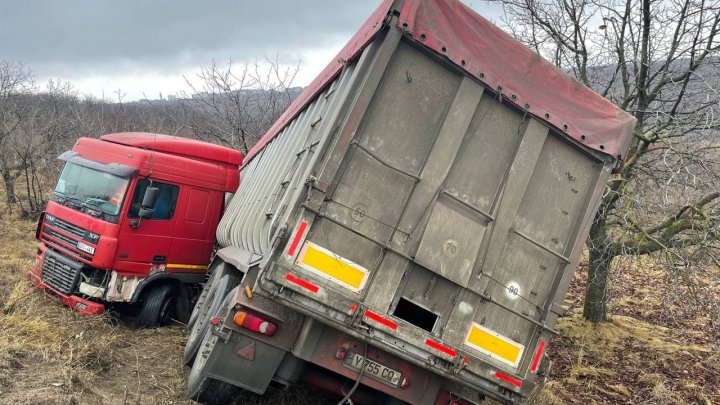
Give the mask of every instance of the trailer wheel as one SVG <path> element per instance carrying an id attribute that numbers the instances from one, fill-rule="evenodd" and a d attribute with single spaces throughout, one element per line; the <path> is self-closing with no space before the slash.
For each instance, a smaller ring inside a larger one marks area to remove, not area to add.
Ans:
<path id="1" fill-rule="evenodd" d="M 199 312 L 199 308 L 202 307 L 207 297 L 209 289 L 209 286 L 212 281 L 212 276 L 216 273 L 213 273 L 210 277 L 205 286 L 203 287 L 201 292 L 193 307 L 191 314 L 188 320 L 188 329 L 191 329 L 198 317 Z"/>
<path id="2" fill-rule="evenodd" d="M 196 319 L 190 330 L 189 336 L 185 346 L 183 358 L 185 365 L 192 365 L 195 357 L 204 337 L 205 333 L 209 330 L 211 319 L 221 307 L 223 301 L 232 288 L 237 285 L 237 279 L 231 275 L 226 275 L 221 278 L 213 280 L 212 284 L 206 287 L 208 291 L 204 301 L 196 306 L 197 314 Z"/>
<path id="3" fill-rule="evenodd" d="M 144 295 L 140 311 L 136 318 L 137 324 L 141 327 L 149 328 L 168 325 L 174 315 L 177 299 L 174 286 L 167 284 L 163 284 L 150 288 Z"/>
<path id="4" fill-rule="evenodd" d="M 209 327 L 202 338 L 201 351 L 195 359 L 188 378 L 188 395 L 193 399 L 206 405 L 224 405 L 230 403 L 232 399 L 240 394 L 241 388 L 232 385 L 212 378 L 208 376 L 206 371 L 207 361 L 218 341 L 218 336 L 212 334 Z"/>
<path id="5" fill-rule="evenodd" d="M 205 302 L 207 298 L 210 289 L 213 283 L 217 280 L 230 273 L 225 265 L 221 265 L 212 272 L 209 277 L 202 290 L 200 295 L 197 300 L 192 310 L 190 317 L 188 321 L 188 328 L 191 329 L 198 318 L 199 313 Z"/>

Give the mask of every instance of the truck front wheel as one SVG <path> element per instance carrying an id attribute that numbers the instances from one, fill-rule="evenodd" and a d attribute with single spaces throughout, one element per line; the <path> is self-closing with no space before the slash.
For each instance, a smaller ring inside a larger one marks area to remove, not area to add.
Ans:
<path id="1" fill-rule="evenodd" d="M 170 322 L 174 313 L 177 299 L 174 286 L 167 284 L 163 284 L 153 287 L 146 291 L 142 300 L 141 307 L 138 315 L 136 321 L 139 326 L 148 328 L 168 325 Z"/>
<path id="2" fill-rule="evenodd" d="M 194 360 L 188 379 L 188 395 L 193 399 L 207 405 L 222 405 L 230 403 L 232 399 L 240 394 L 241 389 L 232 385 L 212 378 L 207 375 L 207 361 L 214 348 L 218 341 L 218 337 L 208 328 L 203 337 L 200 350 Z"/>

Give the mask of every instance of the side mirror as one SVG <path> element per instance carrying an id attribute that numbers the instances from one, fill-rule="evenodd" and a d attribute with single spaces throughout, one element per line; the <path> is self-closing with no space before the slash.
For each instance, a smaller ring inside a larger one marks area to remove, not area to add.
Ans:
<path id="1" fill-rule="evenodd" d="M 159 194 L 159 188 L 155 187 L 147 187 L 144 194 L 141 206 L 144 209 L 149 209 L 151 214 L 156 203 L 157 197 Z M 140 217 L 146 217 L 142 215 L 143 209 L 140 212 Z"/>

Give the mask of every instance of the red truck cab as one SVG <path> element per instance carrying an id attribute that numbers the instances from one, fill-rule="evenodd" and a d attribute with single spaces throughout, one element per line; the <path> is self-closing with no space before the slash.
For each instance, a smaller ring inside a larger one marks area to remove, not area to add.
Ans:
<path id="1" fill-rule="evenodd" d="M 224 209 L 227 194 L 237 190 L 242 155 L 235 150 L 194 140 L 157 134 L 141 133 L 118 133 L 103 136 L 99 139 L 80 138 L 72 149 L 59 157 L 65 164 L 46 210 L 39 219 L 36 237 L 40 242 L 35 263 L 29 271 L 34 284 L 48 295 L 84 314 L 98 314 L 103 312 L 107 303 L 132 303 L 139 307 L 138 322 L 144 326 L 154 326 L 168 322 L 173 313 L 182 318 L 199 283 L 204 282 L 207 266 L 214 249 L 215 231 Z"/>

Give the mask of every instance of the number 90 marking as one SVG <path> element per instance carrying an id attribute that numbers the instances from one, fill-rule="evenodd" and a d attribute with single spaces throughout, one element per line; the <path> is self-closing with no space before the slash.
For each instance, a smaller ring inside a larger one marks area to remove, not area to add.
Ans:
<path id="1" fill-rule="evenodd" d="M 521 290 L 519 284 L 516 282 L 512 282 L 507 285 L 507 287 L 505 291 L 506 296 L 512 300 L 519 298 L 521 294 Z"/>

